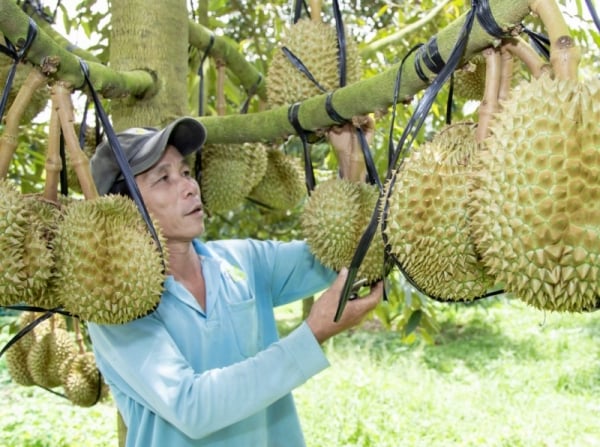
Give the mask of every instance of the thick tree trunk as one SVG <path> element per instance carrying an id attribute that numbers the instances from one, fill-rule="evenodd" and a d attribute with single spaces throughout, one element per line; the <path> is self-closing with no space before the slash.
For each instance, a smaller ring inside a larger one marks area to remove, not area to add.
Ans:
<path id="1" fill-rule="evenodd" d="M 128 98 L 111 102 L 111 115 L 116 130 L 137 126 L 161 126 L 174 117 L 189 114 L 187 88 L 188 56 L 188 16 L 186 0 L 164 0 L 158 1 L 136 0 L 111 0 L 112 19 L 110 64 L 113 69 L 121 71 L 144 69 L 154 74 L 158 80 L 158 93 L 147 99 L 135 100 Z"/>

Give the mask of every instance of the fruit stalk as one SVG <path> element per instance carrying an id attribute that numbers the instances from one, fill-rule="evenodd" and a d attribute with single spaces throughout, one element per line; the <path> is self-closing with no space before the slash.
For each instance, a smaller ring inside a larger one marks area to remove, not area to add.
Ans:
<path id="1" fill-rule="evenodd" d="M 60 156 L 60 121 L 56 110 L 52 107 L 50 118 L 48 140 L 48 149 L 45 162 L 46 177 L 44 191 L 43 195 L 45 199 L 55 202 L 57 201 L 57 194 L 60 175 L 60 172 L 62 168 L 62 162 Z"/>
<path id="2" fill-rule="evenodd" d="M 35 92 L 47 83 L 47 78 L 37 69 L 30 70 L 30 72 L 16 96 L 14 101 L 10 108 L 7 112 L 5 120 L 5 127 L 2 135 L 0 138 L 0 179 L 6 178 L 10 163 L 18 144 L 18 130 L 21 119 Z"/>
<path id="3" fill-rule="evenodd" d="M 500 88 L 502 67 L 502 63 L 500 49 L 489 47 L 482 52 L 486 62 L 486 70 L 484 94 L 478 112 L 478 124 L 476 132 L 476 139 L 478 143 L 482 142 L 488 134 L 488 127 L 493 115 L 498 109 L 498 96 Z"/>
<path id="4" fill-rule="evenodd" d="M 74 116 L 70 90 L 62 82 L 58 82 L 53 86 L 51 94 L 52 100 L 52 107 L 57 111 L 67 150 L 70 158 L 69 159 L 77 175 L 83 194 L 86 199 L 91 200 L 98 197 L 98 193 L 92 177 L 89 165 L 89 160 L 80 146 L 74 127 Z"/>

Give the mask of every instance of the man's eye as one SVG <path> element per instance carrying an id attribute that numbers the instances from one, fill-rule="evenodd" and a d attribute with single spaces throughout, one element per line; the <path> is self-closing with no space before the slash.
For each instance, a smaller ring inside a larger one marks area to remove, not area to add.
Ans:
<path id="1" fill-rule="evenodd" d="M 185 170 L 184 169 L 183 174 L 185 177 L 190 177 L 191 175 L 191 170 L 187 169 L 189 170 Z"/>
<path id="2" fill-rule="evenodd" d="M 160 182 L 169 180 L 168 179 L 168 175 L 164 175 L 162 176 L 157 180 Z"/>

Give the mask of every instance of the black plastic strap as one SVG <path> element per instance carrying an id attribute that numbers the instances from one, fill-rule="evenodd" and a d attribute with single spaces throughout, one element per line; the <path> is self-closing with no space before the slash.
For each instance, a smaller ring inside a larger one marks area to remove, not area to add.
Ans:
<path id="1" fill-rule="evenodd" d="M 210 51 L 214 45 L 215 37 L 213 33 L 211 33 L 209 43 L 202 56 L 197 73 L 200 79 L 199 85 L 198 108 L 198 115 L 203 117 L 204 113 L 204 78 L 204 73 L 203 69 L 204 63 L 209 54 Z"/>
<path id="2" fill-rule="evenodd" d="M 493 16 L 488 0 L 479 0 L 475 8 L 476 12 L 477 19 L 482 28 L 490 35 L 493 37 L 500 38 L 508 37 L 510 33 L 502 29 Z"/>
<path id="3" fill-rule="evenodd" d="M 246 114 L 248 111 L 250 101 L 252 97 L 256 94 L 257 90 L 263 79 L 263 77 L 261 73 L 258 74 L 258 78 L 257 80 L 248 91 L 247 93 L 247 97 L 242 106 L 240 110 L 241 115 L 242 114 Z"/>
<path id="4" fill-rule="evenodd" d="M 307 4 L 304 0 L 295 0 L 294 5 L 294 9 L 293 22 L 294 24 L 298 22 L 301 19 L 302 15 L 302 7 L 304 7 L 304 11 L 305 11 L 307 15 L 310 15 Z"/>
<path id="5" fill-rule="evenodd" d="M 437 41 L 437 37 L 433 36 L 424 47 L 424 50 L 421 54 L 423 61 L 429 70 L 437 75 L 441 72 L 445 65 L 445 63 L 439 52 Z"/>
<path id="6" fill-rule="evenodd" d="M 288 121 L 291 123 L 302 142 L 304 155 L 305 175 L 305 180 L 308 193 L 311 194 L 314 189 L 316 184 L 314 174 L 307 136 L 308 132 L 300 126 L 298 114 L 300 103 L 293 103 L 288 110 Z"/>
<path id="7" fill-rule="evenodd" d="M 414 59 L 414 68 L 417 75 L 422 81 L 428 84 L 430 80 L 423 70 L 421 64 L 421 60 L 426 49 L 425 45 L 420 44 L 417 52 Z"/>
<path id="8" fill-rule="evenodd" d="M 335 90 L 327 94 L 325 102 L 325 109 L 329 117 L 334 121 L 339 124 L 343 124 L 348 122 L 352 120 L 343 117 L 337 112 L 333 106 L 332 101 L 333 95 Z"/>
<path id="9" fill-rule="evenodd" d="M 286 57 L 292 64 L 296 68 L 320 90 L 324 93 L 328 91 L 317 81 L 309 70 L 299 58 L 290 50 L 286 47 L 284 45 L 281 49 Z"/>
<path id="10" fill-rule="evenodd" d="M 423 44 L 418 44 L 409 50 L 407 54 L 403 58 L 398 69 L 395 81 L 392 106 L 391 122 L 389 130 L 388 147 L 388 166 L 387 177 L 390 178 L 392 167 L 392 163 L 394 156 L 394 149 L 393 138 L 397 104 L 401 85 L 402 73 L 404 66 L 404 64 L 410 55 L 414 52 L 422 48 Z"/>
<path id="11" fill-rule="evenodd" d="M 381 191 L 383 188 L 376 168 L 375 163 L 364 132 L 361 127 L 355 127 L 365 162 L 366 167 L 367 171 L 368 183 L 373 185 L 377 185 L 378 189 Z"/>
<path id="12" fill-rule="evenodd" d="M 12 58 L 14 61 L 8 73 L 5 83 L 2 95 L 0 99 L 0 122 L 2 122 L 5 109 L 8 102 L 9 93 L 11 89 L 18 64 L 23 60 L 32 43 L 37 35 L 38 29 L 36 24 L 30 16 L 28 30 L 26 40 L 22 48 L 21 47 L 18 51 L 11 42 L 5 37 L 6 47 L 0 45 L 0 51 Z"/>
<path id="13" fill-rule="evenodd" d="M 99 117 L 116 160 L 120 168 L 127 186 L 135 203 L 147 226 L 149 231 L 157 245 L 160 252 L 164 270 L 166 270 L 164 259 L 164 253 L 157 233 L 146 207 L 136 182 L 127 158 L 124 153 L 110 121 L 103 108 L 100 100 L 89 78 L 89 69 L 86 62 L 80 59 L 80 65 L 95 105 L 96 112 Z"/>
<path id="14" fill-rule="evenodd" d="M 529 38 L 531 44 L 535 51 L 547 61 L 549 61 L 550 57 L 550 42 L 549 38 L 545 35 L 536 32 L 524 26 L 523 31 Z"/>
<path id="15" fill-rule="evenodd" d="M 347 64 L 346 45 L 346 41 L 344 25 L 338 2 L 338 0 L 333 0 L 333 9 L 336 27 L 338 46 L 338 63 L 339 85 L 340 87 L 344 87 L 347 83 Z"/>
<path id="16" fill-rule="evenodd" d="M 454 106 L 453 98 L 454 90 L 454 73 L 453 73 L 450 78 L 448 95 L 446 107 L 446 125 L 450 125 L 452 121 L 452 114 Z"/>
<path id="17" fill-rule="evenodd" d="M 598 31 L 600 31 L 600 17 L 599 17 L 597 12 L 592 3 L 591 0 L 585 0 L 586 4 Z"/>
<path id="18" fill-rule="evenodd" d="M 61 170 L 59 174 L 60 186 L 60 192 L 62 196 L 68 196 L 69 190 L 68 181 L 67 158 L 66 159 L 65 143 L 62 128 L 60 130 L 59 149 L 59 153 L 61 161 Z"/>

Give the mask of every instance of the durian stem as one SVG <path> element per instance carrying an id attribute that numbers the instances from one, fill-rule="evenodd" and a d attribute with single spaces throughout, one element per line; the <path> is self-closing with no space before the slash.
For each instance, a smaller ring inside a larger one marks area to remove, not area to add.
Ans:
<path id="1" fill-rule="evenodd" d="M 481 142 L 487 137 L 489 124 L 493 115 L 498 109 L 498 97 L 500 86 L 502 67 L 502 61 L 499 49 L 488 47 L 482 53 L 486 62 L 486 69 L 484 95 L 478 110 L 478 124 L 476 132 L 476 141 Z"/>
<path id="2" fill-rule="evenodd" d="M 222 60 L 216 60 L 217 70 L 217 80 L 216 91 L 217 101 L 216 108 L 218 116 L 222 116 L 226 114 L 226 105 L 224 89 L 226 75 L 225 71 L 226 67 Z"/>
<path id="3" fill-rule="evenodd" d="M 529 4 L 531 11 L 539 16 L 545 27 L 550 40 L 550 61 L 555 74 L 558 79 L 571 79 L 576 80 L 580 58 L 580 52 L 571 36 L 570 31 L 556 1 L 554 0 L 530 0 Z"/>
<path id="4" fill-rule="evenodd" d="M 551 66 L 544 61 L 526 41 L 519 37 L 507 39 L 502 46 L 523 63 L 534 78 L 539 78 L 544 73 L 551 71 Z"/>
<path id="5" fill-rule="evenodd" d="M 74 320 L 74 328 L 75 340 L 77 345 L 79 349 L 79 354 L 85 354 L 86 350 L 84 340 L 81 329 L 79 320 L 76 317 Z"/>
<path id="6" fill-rule="evenodd" d="M 18 145 L 18 136 L 19 124 L 33 96 L 37 90 L 47 83 L 47 78 L 38 69 L 32 69 L 19 90 L 12 105 L 6 114 L 4 131 L 0 139 L 0 179 L 6 178 L 11 160 Z"/>
<path id="7" fill-rule="evenodd" d="M 513 56 L 503 44 L 500 49 L 501 59 L 501 65 L 500 84 L 498 94 L 498 102 L 500 103 L 508 99 L 511 90 L 511 86 L 514 70 L 514 60 Z"/>
<path id="8" fill-rule="evenodd" d="M 310 3 L 310 16 L 312 21 L 317 22 L 321 22 L 322 20 L 321 16 L 322 8 L 322 0 L 310 0 L 309 5 Z"/>
<path id="9" fill-rule="evenodd" d="M 47 199 L 56 202 L 60 174 L 62 167 L 62 162 L 60 156 L 60 122 L 58 114 L 54 107 L 52 107 L 50 117 L 48 139 L 48 148 L 45 163 L 46 177 L 43 197 Z"/>
<path id="10" fill-rule="evenodd" d="M 92 177 L 89 165 L 89 160 L 81 148 L 78 139 L 74 126 L 74 119 L 73 106 L 71 100 L 71 92 L 62 82 L 58 82 L 53 86 L 51 95 L 52 99 L 52 107 L 56 110 L 58 114 L 70 161 L 75 171 L 81 187 L 84 197 L 89 200 L 96 199 L 99 195 Z"/>
<path id="11" fill-rule="evenodd" d="M 356 129 L 356 123 L 351 122 L 340 126 L 332 126 L 327 132 L 327 138 L 334 149 L 338 160 L 339 172 L 340 177 L 351 181 L 360 182 L 364 182 L 366 177 L 366 165 L 360 141 L 359 141 Z M 369 145 L 373 137 L 374 122 L 371 117 L 367 117 L 367 121 L 361 126 L 365 134 L 366 139 Z"/>

